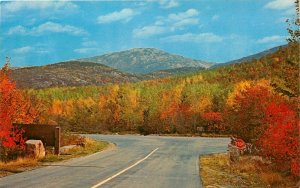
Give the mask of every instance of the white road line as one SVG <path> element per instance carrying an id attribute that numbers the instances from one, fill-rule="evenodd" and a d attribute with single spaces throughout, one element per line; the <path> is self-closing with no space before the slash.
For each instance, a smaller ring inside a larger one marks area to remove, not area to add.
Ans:
<path id="1" fill-rule="evenodd" d="M 91 187 L 91 188 L 95 188 L 99 187 L 104 184 L 116 177 L 120 175 L 125 172 L 134 167 L 148 158 L 156 151 L 160 148 L 156 148 L 145 157 L 142 159 L 138 161 L 132 165 L 126 168 L 114 175 L 106 179 Z"/>

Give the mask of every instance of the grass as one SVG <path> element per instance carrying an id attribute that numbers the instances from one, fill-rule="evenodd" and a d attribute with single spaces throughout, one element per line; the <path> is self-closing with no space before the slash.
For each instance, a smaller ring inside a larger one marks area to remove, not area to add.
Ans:
<path id="1" fill-rule="evenodd" d="M 34 167 L 38 165 L 38 161 L 37 159 L 29 158 L 19 158 L 17 159 L 12 161 L 6 162 L 8 163 L 0 162 L 0 168 L 2 171 L 15 172 L 19 172 L 26 168 Z"/>
<path id="2" fill-rule="evenodd" d="M 85 140 L 86 144 L 85 147 L 77 147 L 70 150 L 67 154 L 61 155 L 48 154 L 45 158 L 40 161 L 43 162 L 56 162 L 65 160 L 77 157 L 85 156 L 91 154 L 101 151 L 105 149 L 109 146 L 109 144 L 108 142 L 100 141 L 95 141 L 91 139 L 86 138 Z"/>
<path id="3" fill-rule="evenodd" d="M 259 188 L 270 187 L 276 187 L 280 188 L 289 187 L 293 187 L 297 184 L 297 180 L 290 177 L 284 175 L 278 172 L 274 171 L 270 168 L 270 164 L 266 164 L 259 160 L 255 160 L 248 156 L 242 156 L 239 162 L 230 165 L 229 163 L 227 154 L 213 154 L 213 155 L 200 156 L 200 173 L 202 178 L 203 186 L 206 187 L 255 187 Z"/>
<path id="4" fill-rule="evenodd" d="M 47 154 L 45 158 L 41 160 L 39 160 L 31 158 L 18 158 L 17 160 L 11 161 L 4 163 L 5 162 L 0 162 L 0 177 L 2 177 L 15 173 L 17 173 L 33 169 L 41 165 L 46 162 L 57 162 L 70 159 L 84 156 L 92 154 L 103 150 L 109 147 L 110 143 L 102 141 L 97 141 L 90 139 L 86 138 L 85 141 L 85 147 L 77 147 L 70 150 L 67 154 L 63 155 L 61 155 Z"/>

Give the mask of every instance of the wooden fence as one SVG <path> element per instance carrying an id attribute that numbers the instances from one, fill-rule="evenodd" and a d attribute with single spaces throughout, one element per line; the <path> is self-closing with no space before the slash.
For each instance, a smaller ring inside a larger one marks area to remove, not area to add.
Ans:
<path id="1" fill-rule="evenodd" d="M 32 124 L 31 124 L 14 124 L 15 127 L 25 130 L 24 131 L 23 137 L 27 139 L 32 139 L 41 140 L 45 146 L 54 146 L 55 150 L 55 154 L 59 154 L 60 146 L 60 133 L 61 131 L 59 126 L 55 125 Z"/>

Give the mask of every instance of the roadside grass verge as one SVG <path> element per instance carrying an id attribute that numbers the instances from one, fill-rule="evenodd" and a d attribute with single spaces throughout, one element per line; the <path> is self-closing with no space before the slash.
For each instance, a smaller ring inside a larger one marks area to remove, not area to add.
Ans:
<path id="1" fill-rule="evenodd" d="M 103 141 L 97 141 L 87 138 L 85 140 L 85 147 L 77 147 L 69 150 L 68 153 L 61 155 L 47 154 L 45 158 L 41 160 L 30 158 L 21 158 L 21 157 L 16 160 L 7 162 L 0 162 L 0 177 L 2 177 L 16 173 L 27 171 L 38 167 L 41 166 L 46 163 L 57 162 L 70 159 L 72 158 L 76 158 L 92 154 L 103 150 L 108 148 L 111 144 L 107 142 Z"/>
<path id="2" fill-rule="evenodd" d="M 110 144 L 107 142 L 101 141 L 97 141 L 87 138 L 86 137 L 85 146 L 86 147 L 77 147 L 69 150 L 69 152 L 65 154 L 58 155 L 50 154 L 46 155 L 46 157 L 39 162 L 56 162 L 65 160 L 77 157 L 80 157 L 92 154 L 103 150 L 107 148 Z"/>
<path id="3" fill-rule="evenodd" d="M 17 159 L 12 161 L 6 162 L 8 163 L 2 162 L 0 162 L 0 171 L 5 171 L 13 173 L 21 172 L 28 168 L 35 167 L 38 165 L 38 161 L 37 159 L 29 158 L 19 158 Z M 0 176 L 1 178 L 1 174 Z"/>
<path id="4" fill-rule="evenodd" d="M 274 171 L 270 166 L 270 164 L 266 164 L 259 160 L 254 160 L 248 156 L 241 156 L 240 161 L 235 164 L 229 165 L 228 156 L 227 154 L 213 154 L 211 155 L 200 156 L 199 162 L 200 166 L 200 171 L 202 182 L 204 187 L 256 187 L 260 188 L 269 187 L 276 187 L 280 188 L 289 187 L 293 187 L 297 184 L 297 180 L 278 172 Z"/>

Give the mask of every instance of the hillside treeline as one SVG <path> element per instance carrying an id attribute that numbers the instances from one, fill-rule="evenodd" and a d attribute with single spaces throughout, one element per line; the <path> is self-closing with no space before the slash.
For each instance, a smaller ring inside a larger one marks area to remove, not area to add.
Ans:
<path id="1" fill-rule="evenodd" d="M 227 112 L 233 97 L 237 92 L 238 88 L 254 86 L 263 82 L 273 93 L 283 98 L 289 103 L 293 104 L 298 96 L 299 87 L 298 80 L 298 68 L 299 58 L 298 54 L 299 44 L 295 43 L 281 49 L 275 53 L 253 61 L 230 65 L 189 75 L 141 82 L 130 84 L 110 85 L 99 87 L 94 86 L 80 87 L 53 88 L 38 90 L 27 90 L 28 94 L 36 96 L 36 100 L 40 100 L 44 104 L 39 121 L 44 123 L 55 122 L 59 124 L 66 130 L 72 131 L 93 132 L 108 132 L 130 131 L 144 133 L 193 133 L 197 132 L 197 127 L 203 127 L 204 131 L 230 132 L 230 125 L 225 123 L 224 113 Z"/>

